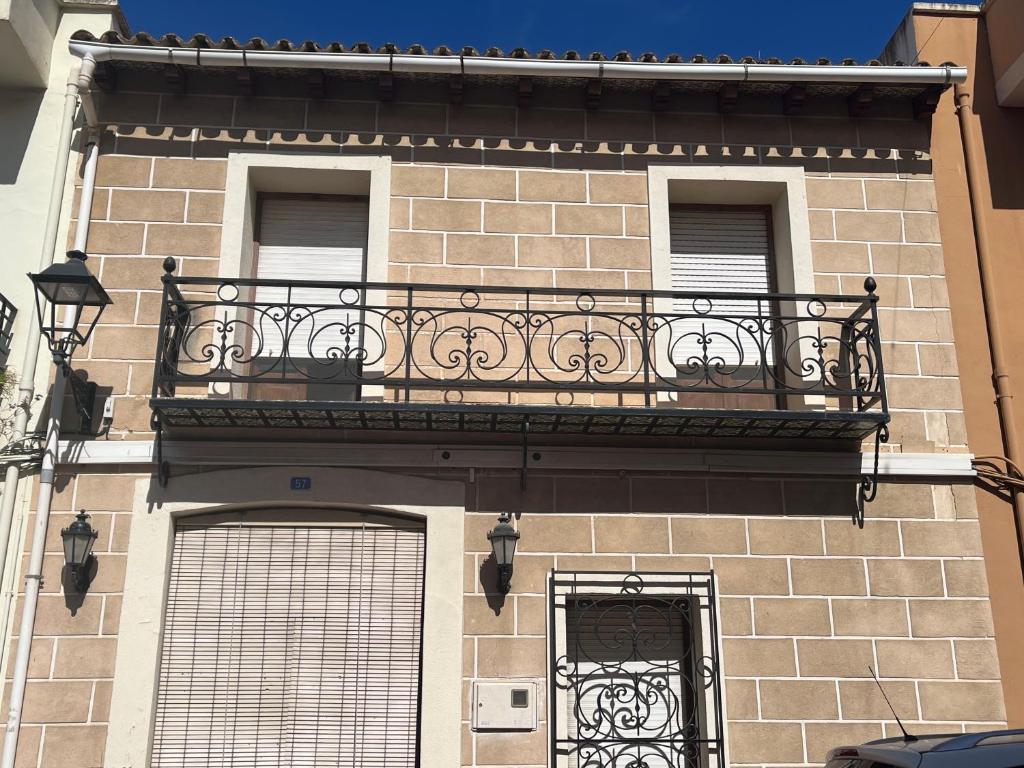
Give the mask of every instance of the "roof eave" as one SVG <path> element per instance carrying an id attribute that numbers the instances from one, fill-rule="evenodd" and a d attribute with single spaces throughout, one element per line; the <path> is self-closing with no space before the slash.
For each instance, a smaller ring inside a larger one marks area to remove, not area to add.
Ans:
<path id="1" fill-rule="evenodd" d="M 91 40 L 71 39 L 69 46 L 74 55 L 99 62 L 114 61 L 192 66 L 319 69 L 323 70 L 468 75 L 552 77 L 561 78 L 673 81 L 810 83 L 837 83 L 887 85 L 947 86 L 967 81 L 967 69 L 949 64 L 938 66 L 723 63 L 685 63 L 577 60 L 390 53 L 311 52 L 130 45 L 116 44 Z"/>

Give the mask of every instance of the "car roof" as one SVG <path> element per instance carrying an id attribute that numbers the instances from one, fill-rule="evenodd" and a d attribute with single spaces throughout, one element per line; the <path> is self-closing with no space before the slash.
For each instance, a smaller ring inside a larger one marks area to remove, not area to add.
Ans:
<path id="1" fill-rule="evenodd" d="M 973 748 L 986 741 L 993 743 L 1018 743 L 1024 745 L 1024 729 L 997 730 L 963 734 L 932 734 L 919 736 L 914 739 L 909 740 L 902 736 L 883 739 L 867 742 L 864 746 L 883 747 L 890 745 L 918 753 L 954 751 Z"/>
<path id="2" fill-rule="evenodd" d="M 961 733 L 949 734 L 928 734 L 909 739 L 902 736 L 875 740 L 859 746 L 837 748 L 831 752 L 855 750 L 859 758 L 881 762 L 900 768 L 917 768 L 921 763 L 923 755 L 928 753 L 947 752 L 970 749 L 978 746 L 1015 745 L 1024 750 L 1024 729 L 1008 730 L 999 730 L 965 734 Z"/>

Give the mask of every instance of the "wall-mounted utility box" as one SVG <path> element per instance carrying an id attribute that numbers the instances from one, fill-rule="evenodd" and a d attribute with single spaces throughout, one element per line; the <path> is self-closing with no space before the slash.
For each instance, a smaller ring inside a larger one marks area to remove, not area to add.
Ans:
<path id="1" fill-rule="evenodd" d="M 474 730 L 536 730 L 538 726 L 537 684 L 533 681 L 487 680 L 477 680 L 473 682 L 472 700 L 473 712 L 472 725 Z"/>

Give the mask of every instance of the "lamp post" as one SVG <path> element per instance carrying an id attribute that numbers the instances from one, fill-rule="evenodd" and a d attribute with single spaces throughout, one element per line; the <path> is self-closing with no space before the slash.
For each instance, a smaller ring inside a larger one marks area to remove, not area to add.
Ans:
<path id="1" fill-rule="evenodd" d="M 44 450 L 41 463 L 37 513 L 31 551 L 25 579 L 25 592 L 17 652 L 13 665 L 10 701 L 0 768 L 8 768 L 14 764 L 21 721 L 31 644 L 42 576 L 43 557 L 52 497 L 64 395 L 68 377 L 71 372 L 69 361 L 75 350 L 86 343 L 105 307 L 112 302 L 100 283 L 85 266 L 86 253 L 76 250 L 68 252 L 68 262 L 50 265 L 39 274 L 29 274 L 36 291 L 37 318 L 57 369 L 52 391 Z M 87 308 L 95 311 L 91 319 L 84 317 Z"/>
<path id="2" fill-rule="evenodd" d="M 507 513 L 501 513 L 497 525 L 486 534 L 491 544 L 498 571 L 499 579 L 499 587 L 503 595 L 510 591 L 515 549 L 521 534 L 511 526 L 511 516 Z"/>

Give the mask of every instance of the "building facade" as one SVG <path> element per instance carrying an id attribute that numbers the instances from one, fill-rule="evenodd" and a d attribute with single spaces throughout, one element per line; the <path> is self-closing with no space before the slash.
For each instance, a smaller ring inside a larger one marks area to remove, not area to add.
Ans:
<path id="1" fill-rule="evenodd" d="M 7 365 L 16 373 L 23 369 L 24 340 L 34 333 L 32 284 L 13 277 L 39 269 L 44 243 L 49 199 L 59 152 L 59 125 L 70 69 L 78 61 L 67 48 L 71 33 L 84 28 L 98 35 L 124 23 L 116 3 L 111 0 L 33 2 L 26 0 L 12 0 L 0 6 L 0 39 L 4 40 L 0 62 L 0 122 L 6 151 L 0 174 L 0 226 L 10 239 L 5 264 L 11 271 L 0 288 L 9 308 L 0 311 L 0 366 Z M 46 377 L 42 374 L 38 386 L 45 387 Z M 68 195 L 72 191 L 69 178 Z"/>
<path id="2" fill-rule="evenodd" d="M 1014 351 L 1022 336 L 1016 316 L 1014 286 L 1019 284 L 1022 266 L 1021 232 L 1024 225 L 1024 200 L 1017 171 L 1024 157 L 1018 137 L 1024 128 L 1024 10 L 1019 3 L 997 0 L 975 5 L 916 3 L 887 49 L 895 59 L 911 48 L 920 48 L 921 58 L 934 61 L 955 60 L 969 67 L 969 79 L 958 94 L 944 94 L 933 123 L 932 146 L 940 223 L 951 288 L 950 295 L 959 364 L 971 452 L 987 459 L 978 468 L 987 479 L 978 494 L 988 578 L 991 588 L 1008 715 L 1011 724 L 1024 723 L 1024 659 L 1018 639 L 1024 629 L 1024 546 L 1020 528 L 1024 521 L 1024 499 L 1011 490 L 1020 479 L 1020 409 L 1013 406 L 1013 388 L 1024 373 Z"/>
<path id="3" fill-rule="evenodd" d="M 62 136 L 77 148 L 79 135 L 61 134 L 62 112 L 81 123 L 73 95 L 68 105 L 68 81 L 77 75 L 79 61 L 67 46 L 73 32 L 86 28 L 97 35 L 124 26 L 116 0 L 10 0 L 0 4 L 0 140 L 5 148 L 0 163 L 0 229 L 4 234 L 5 246 L 0 281 L 0 464 L 0 493 L 0 545 L 4 566 L 0 572 L 0 611 L 4 628 L 8 626 L 16 592 L 15 567 L 6 567 L 20 560 L 22 530 L 29 501 L 24 487 L 19 488 L 19 475 L 31 471 L 38 442 L 32 438 L 44 403 L 50 372 L 47 363 L 38 364 L 38 337 L 32 286 L 24 274 L 38 271 L 51 263 L 57 250 L 63 260 L 63 241 L 69 221 L 60 215 L 61 202 L 70 207 L 74 189 L 70 174 L 66 173 L 71 154 Z M 28 399 L 28 409 L 17 407 Z"/>
<path id="4" fill-rule="evenodd" d="M 910 730 L 950 732 L 1000 727 L 1006 722 L 946 282 L 928 125 L 941 91 L 963 74 L 953 67 L 872 67 L 668 60 L 384 49 L 78 34 L 71 49 L 96 63 L 93 95 L 102 135 L 89 222 L 71 219 L 67 245 L 87 225 L 89 265 L 114 300 L 72 365 L 110 406 L 62 444 L 18 744 L 19 766 L 310 765 L 819 765 L 830 747 L 895 733 L 872 669 Z M 67 580 L 59 532 L 82 509 L 98 532 L 95 574 L 84 593 Z M 519 534 L 507 593 L 494 555 L 499 515 Z"/>

